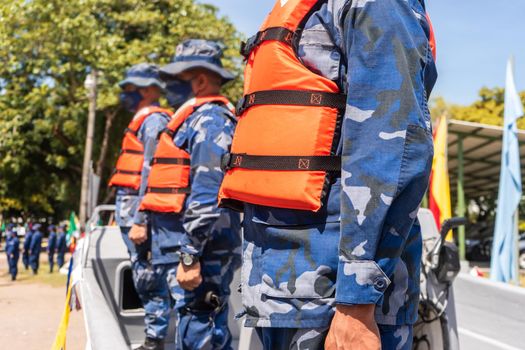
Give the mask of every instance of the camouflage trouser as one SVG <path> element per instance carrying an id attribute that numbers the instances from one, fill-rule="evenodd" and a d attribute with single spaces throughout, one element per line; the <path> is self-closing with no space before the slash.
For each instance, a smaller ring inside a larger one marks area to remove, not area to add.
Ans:
<path id="1" fill-rule="evenodd" d="M 22 261 L 24 266 L 26 270 L 28 269 L 30 264 L 29 261 L 29 254 L 28 252 L 24 250 L 22 256 Z"/>
<path id="2" fill-rule="evenodd" d="M 183 290 L 179 285 L 176 279 L 176 272 L 177 264 L 171 264 L 167 272 L 167 279 L 178 316 L 177 339 L 176 350 L 198 350 L 202 349 L 217 350 L 227 350 L 232 349 L 231 344 L 232 337 L 228 325 L 228 300 L 230 292 L 229 286 L 233 278 L 233 272 L 238 263 L 237 257 L 231 256 L 221 260 L 203 259 L 201 263 L 201 273 L 203 277 L 203 282 L 198 288 L 191 292 Z M 213 293 L 217 298 L 211 297 Z"/>
<path id="3" fill-rule="evenodd" d="M 16 278 L 18 272 L 18 268 L 18 266 L 17 268 L 19 256 L 14 256 L 16 257 L 12 258 L 8 256 L 7 258 L 8 260 L 9 272 L 13 278 Z"/>
<path id="4" fill-rule="evenodd" d="M 54 252 L 48 252 L 48 260 L 51 273 L 52 272 L 54 268 Z"/>
<path id="5" fill-rule="evenodd" d="M 171 301 L 168 287 L 162 266 L 153 267 L 148 260 L 148 255 L 149 247 L 148 242 L 136 247 L 129 239 L 127 235 L 130 229 L 129 227 L 121 227 L 122 235 L 131 257 L 131 266 L 134 285 L 145 310 L 145 332 L 147 337 L 155 339 L 163 339 L 167 336 L 171 307 Z"/>
<path id="6" fill-rule="evenodd" d="M 29 264 L 34 272 L 38 272 L 40 259 L 40 252 L 34 253 L 32 252 L 29 256 Z"/>
<path id="7" fill-rule="evenodd" d="M 315 328 L 311 329 L 305 328 L 300 329 L 296 328 L 259 328 L 255 328 L 263 344 L 264 350 L 320 350 L 324 349 L 324 343 L 328 332 L 328 328 Z M 387 326 L 379 325 L 382 346 L 382 350 L 410 350 L 412 345 L 412 326 Z"/>
<path id="8" fill-rule="evenodd" d="M 65 255 L 65 253 L 60 252 L 58 253 L 57 254 L 57 264 L 59 267 L 60 268 L 64 265 Z"/>

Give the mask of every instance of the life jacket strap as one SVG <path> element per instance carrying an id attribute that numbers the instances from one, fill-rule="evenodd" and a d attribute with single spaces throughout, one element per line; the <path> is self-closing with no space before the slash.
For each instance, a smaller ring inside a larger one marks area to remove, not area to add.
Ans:
<path id="1" fill-rule="evenodd" d="M 269 170 L 292 171 L 341 171 L 341 157 L 337 156 L 267 156 L 240 154 L 231 153 L 233 154 L 227 154 L 223 157 L 221 167 L 225 171 L 235 168 L 239 168 L 255 170 Z"/>
<path id="2" fill-rule="evenodd" d="M 141 175 L 141 171 L 135 171 L 121 170 L 115 169 L 114 174 L 118 174 L 131 175 Z"/>
<path id="3" fill-rule="evenodd" d="M 142 151 L 127 149 L 122 149 L 120 152 L 120 154 L 131 154 L 142 155 L 145 153 Z"/>
<path id="4" fill-rule="evenodd" d="M 190 159 L 186 158 L 153 158 L 151 161 L 151 165 L 160 164 L 183 165 L 190 165 Z"/>
<path id="5" fill-rule="evenodd" d="M 261 105 L 297 105 L 302 106 L 329 107 L 344 110 L 346 107 L 346 100 L 347 96 L 344 94 L 324 92 L 314 91 L 286 90 L 268 90 L 251 93 L 241 98 L 237 106 L 237 115 L 240 116 L 248 109 L 254 106 Z"/>
<path id="6" fill-rule="evenodd" d="M 136 136 L 138 135 L 138 130 L 134 130 L 130 128 L 126 128 L 124 132 L 124 134 L 129 133 L 130 133 Z"/>
<path id="7" fill-rule="evenodd" d="M 250 38 L 246 42 L 242 42 L 240 52 L 247 60 L 251 52 L 258 46 L 265 41 L 279 41 L 291 46 L 293 42 L 296 37 L 296 33 L 284 27 L 272 27 L 260 32 Z"/>
<path id="8" fill-rule="evenodd" d="M 147 187 L 146 192 L 147 193 L 169 194 L 188 194 L 192 191 L 190 187 L 180 188 L 167 188 L 151 187 Z"/>

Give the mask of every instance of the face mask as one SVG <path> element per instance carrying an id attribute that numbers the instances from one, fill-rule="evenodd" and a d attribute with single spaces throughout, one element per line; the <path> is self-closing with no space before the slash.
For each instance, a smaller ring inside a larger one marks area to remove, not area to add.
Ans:
<path id="1" fill-rule="evenodd" d="M 173 108 L 177 108 L 181 106 L 185 102 L 193 96 L 192 88 L 190 81 L 173 80 L 167 84 L 166 89 L 166 98 L 169 105 Z"/>
<path id="2" fill-rule="evenodd" d="M 136 91 L 126 92 L 121 92 L 119 96 L 122 106 L 127 110 L 132 113 L 135 113 L 137 110 L 139 105 L 143 98 L 139 91 L 137 89 Z"/>

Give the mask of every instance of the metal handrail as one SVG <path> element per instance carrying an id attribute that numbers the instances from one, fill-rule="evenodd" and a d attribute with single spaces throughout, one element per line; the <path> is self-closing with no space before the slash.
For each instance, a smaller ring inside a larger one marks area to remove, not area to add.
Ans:
<path id="1" fill-rule="evenodd" d="M 91 236 L 92 233 L 98 225 L 97 224 L 101 213 L 107 211 L 114 212 L 117 206 L 113 205 L 98 205 L 94 210 L 90 218 L 86 223 L 85 240 L 83 248 L 82 257 L 82 266 L 86 267 L 87 258 L 89 251 Z"/>

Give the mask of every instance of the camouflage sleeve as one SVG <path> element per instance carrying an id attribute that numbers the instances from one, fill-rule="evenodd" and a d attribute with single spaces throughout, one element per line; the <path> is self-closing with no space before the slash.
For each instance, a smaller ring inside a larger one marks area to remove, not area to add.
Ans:
<path id="1" fill-rule="evenodd" d="M 150 164 L 156 149 L 158 141 L 158 135 L 166 126 L 168 122 L 168 118 L 166 115 L 159 113 L 154 113 L 146 119 L 139 130 L 138 136 L 144 146 L 144 156 L 138 202 L 139 204 L 141 202 L 146 190 L 150 169 L 151 168 Z M 137 210 L 135 213 L 133 218 L 134 224 L 145 224 L 146 220 L 146 214 Z"/>
<path id="2" fill-rule="evenodd" d="M 428 38 L 428 27 L 420 1 L 384 0 L 355 0 L 339 19 L 345 52 L 348 61 L 347 72 L 347 106 L 343 122 L 342 145 L 341 233 L 339 247 L 339 263 L 337 275 L 336 302 L 343 304 L 381 304 L 395 267 L 403 252 L 407 236 L 416 216 L 422 198 L 427 188 L 433 150 L 432 146 L 430 117 L 427 105 L 427 96 L 424 86 L 425 70 L 431 59 Z"/>
<path id="3" fill-rule="evenodd" d="M 210 104 L 202 107 L 185 122 L 176 136 L 175 142 L 180 147 L 186 145 L 186 149 L 190 153 L 191 170 L 190 175 L 191 191 L 186 201 L 183 222 L 187 241 L 180 251 L 195 255 L 201 255 L 205 244 L 215 227 L 217 220 L 220 216 L 221 210 L 217 207 L 218 201 L 218 191 L 223 178 L 223 173 L 221 169 L 221 161 L 223 156 L 230 148 L 234 130 L 234 124 L 229 113 L 224 108 Z"/>

